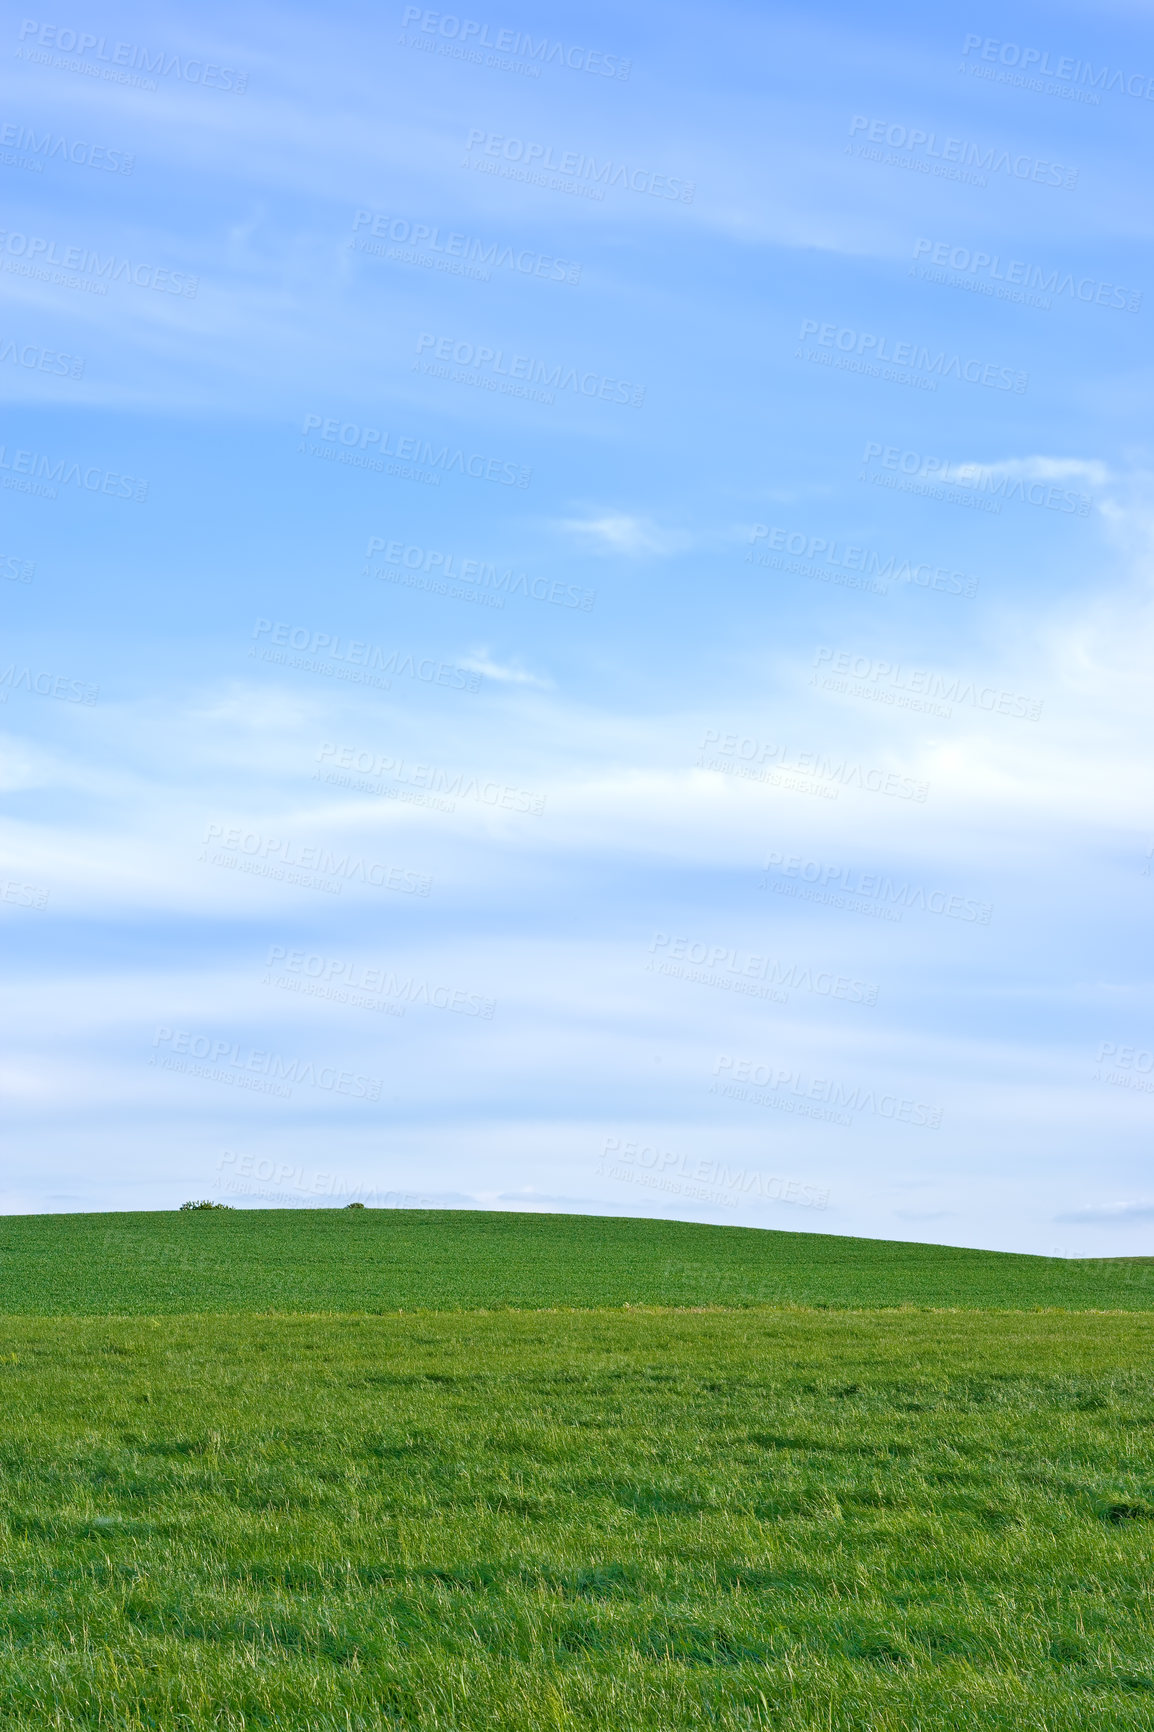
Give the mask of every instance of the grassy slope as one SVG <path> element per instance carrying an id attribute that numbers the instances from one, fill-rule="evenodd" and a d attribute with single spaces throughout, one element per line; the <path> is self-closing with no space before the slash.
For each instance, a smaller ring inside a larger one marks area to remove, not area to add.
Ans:
<path id="1" fill-rule="evenodd" d="M 783 1732 L 1037 1732 L 1148 1727 L 1154 1720 L 1154 1502 L 1153 1259 L 1087 1264 L 842 1238 L 628 1220 L 460 1212 L 261 1212 L 9 1218 L 0 1227 L 0 1545 L 0 1724 L 31 1728 L 469 1732 L 773 1727 Z M 627 1304 L 731 1309 L 624 1312 Z"/>
<path id="2" fill-rule="evenodd" d="M 652 1305 L 956 1306 L 1148 1310 L 1154 1307 L 1154 1259 L 1117 1259 L 1089 1263 L 863 1239 L 630 1219 L 453 1211 L 261 1211 L 231 1213 L 62 1215 L 0 1218 L 0 1312 L 44 1315 L 159 1314 L 232 1311 L 390 1311 L 394 1309 Z"/>
<path id="3" fill-rule="evenodd" d="M 645 1732 L 773 1727 L 785 1732 L 1051 1732 L 1149 1727 L 1154 1719 L 1154 1521 L 1119 1516 L 1154 1496 L 1151 1363 L 1154 1319 L 1140 1315 L 741 1311 L 654 1315 L 619 1311 L 528 1315 L 67 1320 L 8 1318 L 0 1322 L 0 1447 L 6 1520 L 0 1527 L 0 1721 L 20 1728 L 377 1729 Z"/>

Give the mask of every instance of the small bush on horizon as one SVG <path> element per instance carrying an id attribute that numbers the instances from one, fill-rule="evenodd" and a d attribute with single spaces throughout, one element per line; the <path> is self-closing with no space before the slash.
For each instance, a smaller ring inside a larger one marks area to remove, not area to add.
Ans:
<path id="1" fill-rule="evenodd" d="M 231 1210 L 232 1206 L 206 1199 L 185 1201 L 179 1207 L 178 1212 L 184 1212 L 204 1210 Z"/>

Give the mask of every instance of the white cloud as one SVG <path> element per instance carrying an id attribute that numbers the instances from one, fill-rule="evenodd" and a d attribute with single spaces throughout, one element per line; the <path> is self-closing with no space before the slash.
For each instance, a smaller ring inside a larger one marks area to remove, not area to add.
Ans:
<path id="1" fill-rule="evenodd" d="M 486 648 L 482 647 L 472 651 L 461 663 L 464 668 L 479 673 L 495 682 L 549 689 L 553 682 L 528 672 L 516 660 L 501 664 L 492 658 Z"/>
<path id="2" fill-rule="evenodd" d="M 648 519 L 630 514 L 609 512 L 599 516 L 561 520 L 560 526 L 563 530 L 596 547 L 601 551 L 637 557 L 666 555 L 681 551 L 690 544 L 690 538 L 685 532 L 663 528 Z"/>
<path id="3" fill-rule="evenodd" d="M 1116 478 L 1107 465 L 1096 459 L 1064 458 L 1035 455 L 1029 457 L 999 460 L 992 463 L 973 463 L 961 467 L 979 470 L 983 475 L 1005 475 L 1011 478 L 1045 481 L 1079 480 L 1090 486 L 1104 487 Z"/>
<path id="4" fill-rule="evenodd" d="M 1112 1225 L 1125 1226 L 1133 1222 L 1154 1219 L 1154 1201 L 1134 1201 L 1090 1206 L 1056 1215 L 1054 1219 L 1057 1223 L 1108 1226 Z"/>

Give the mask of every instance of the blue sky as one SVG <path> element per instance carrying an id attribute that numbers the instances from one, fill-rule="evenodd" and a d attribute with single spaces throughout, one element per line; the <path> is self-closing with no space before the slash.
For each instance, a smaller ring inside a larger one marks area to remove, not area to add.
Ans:
<path id="1" fill-rule="evenodd" d="M 1154 875 L 1151 775 L 1150 133 L 1154 122 L 1154 35 L 1148 6 L 855 7 L 321 7 L 203 4 L 10 17 L 2 48 L 0 280 L 4 828 L 6 1211 L 169 1207 L 195 1194 L 255 1207 L 369 1201 L 641 1214 L 1081 1255 L 1149 1252 L 1154 1054 L 1147 934 Z"/>

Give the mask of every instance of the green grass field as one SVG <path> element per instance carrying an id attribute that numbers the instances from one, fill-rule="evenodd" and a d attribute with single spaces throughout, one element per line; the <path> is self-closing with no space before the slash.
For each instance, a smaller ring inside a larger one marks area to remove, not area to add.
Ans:
<path id="1" fill-rule="evenodd" d="M 370 1311 L 654 1305 L 931 1307 L 1154 1309 L 1154 1258 L 1098 1260 L 1090 1263 L 895 1242 L 644 1220 L 481 1212 L 323 1209 L 0 1217 L 0 1312 L 48 1315 L 165 1314 L 232 1311 Z"/>
<path id="2" fill-rule="evenodd" d="M 852 1732 L 1143 1728 L 1154 1726 L 1154 1333 L 1143 1261 L 1089 1267 L 917 1246 L 587 1218 L 236 1213 L 7 1219 L 0 1226 L 0 1468 L 0 1722 L 22 1728 L 206 1729 L 677 1732 L 685 1728 Z"/>

